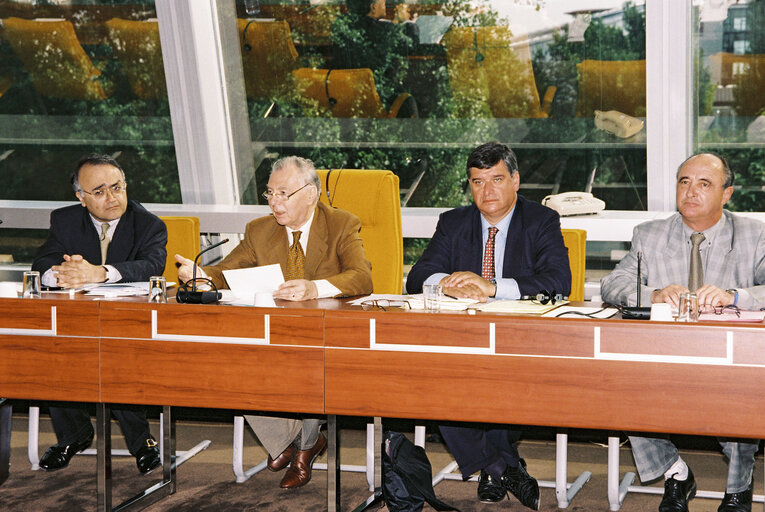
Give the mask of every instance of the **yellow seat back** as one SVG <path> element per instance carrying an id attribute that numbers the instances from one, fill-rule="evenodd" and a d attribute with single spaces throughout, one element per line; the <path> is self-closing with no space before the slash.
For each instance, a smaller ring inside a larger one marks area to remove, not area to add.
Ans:
<path id="1" fill-rule="evenodd" d="M 574 301 L 583 301 L 585 297 L 584 290 L 586 259 L 586 231 L 578 229 L 562 229 L 564 243 L 568 250 L 569 260 L 572 278 L 571 293 L 570 291 L 569 300 Z"/>
<path id="2" fill-rule="evenodd" d="M 249 98 L 257 98 L 274 99 L 284 96 L 293 90 L 291 71 L 297 67 L 298 53 L 293 42 L 289 24 L 285 21 L 254 21 L 243 19 L 238 19 L 238 27 L 242 49 L 242 60 L 246 91 Z"/>
<path id="3" fill-rule="evenodd" d="M 134 21 L 115 18 L 105 22 L 111 44 L 124 72 L 127 76 L 132 90 L 136 97 L 146 100 L 161 99 L 167 99 L 167 91 L 158 25 L 158 21 Z"/>
<path id="4" fill-rule="evenodd" d="M 50 97 L 85 100 L 104 100 L 110 95 L 98 80 L 101 74 L 83 49 L 78 40 L 72 23 L 66 20 L 40 21 L 12 17 L 3 20 L 3 28 L 4 36 L 9 43 L 29 74 L 36 90 L 42 95 Z"/>
<path id="5" fill-rule="evenodd" d="M 578 94 L 577 115 L 581 117 L 594 117 L 594 110 L 606 111 L 615 110 L 631 116 L 646 117 L 646 60 L 620 61 L 585 60 L 577 64 L 579 90 Z"/>
<path id="6" fill-rule="evenodd" d="M 297 91 L 308 101 L 309 107 L 314 106 L 319 114 L 328 114 L 333 117 L 344 118 L 356 117 L 365 118 L 383 118 L 389 115 L 381 101 L 376 88 L 372 71 L 367 68 L 334 70 L 307 68 L 299 68 L 292 73 L 295 78 Z"/>
<path id="7" fill-rule="evenodd" d="M 164 272 L 163 274 L 168 282 L 178 282 L 178 276 L 177 269 L 175 265 L 175 254 L 179 254 L 187 258 L 192 259 L 200 252 L 200 230 L 198 217 L 168 216 L 164 216 L 159 218 L 166 224 L 168 233 L 168 238 L 166 246 L 167 256 Z"/>
<path id="8" fill-rule="evenodd" d="M 372 278 L 375 293 L 394 294 L 402 294 L 403 272 L 403 241 L 398 176 L 387 170 L 372 170 L 342 169 L 333 171 L 317 170 L 322 186 L 321 201 L 354 214 L 360 218 L 362 225 L 360 232 L 366 254 L 372 265 Z M 329 172 L 329 185 L 327 188 L 327 176 Z"/>
<path id="9" fill-rule="evenodd" d="M 458 117 L 532 118 L 547 117 L 542 111 L 531 62 L 528 41 L 514 41 L 508 27 L 490 26 L 486 27 L 452 27 L 443 38 L 446 53 L 450 87 L 455 101 Z"/>

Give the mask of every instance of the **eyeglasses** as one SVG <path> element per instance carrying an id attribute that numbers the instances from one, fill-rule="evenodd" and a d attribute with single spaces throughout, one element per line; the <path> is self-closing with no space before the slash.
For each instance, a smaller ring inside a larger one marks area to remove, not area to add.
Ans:
<path id="1" fill-rule="evenodd" d="M 715 315 L 721 315 L 725 313 L 734 313 L 739 319 L 741 315 L 738 307 L 734 305 L 730 305 L 724 306 L 721 305 L 713 307 Z"/>
<path id="2" fill-rule="evenodd" d="M 101 186 L 90 192 L 80 188 L 80 192 L 90 195 L 98 199 L 104 199 L 107 195 L 108 191 L 111 191 L 113 195 L 118 195 L 126 191 L 127 185 L 124 181 L 121 181 L 109 186 Z"/>
<path id="3" fill-rule="evenodd" d="M 282 201 L 286 201 L 290 199 L 294 195 L 301 190 L 308 186 L 311 183 L 306 183 L 301 187 L 289 194 L 282 192 L 275 192 L 268 190 L 261 195 L 267 200 L 278 199 Z"/>
<path id="4" fill-rule="evenodd" d="M 385 311 L 389 308 L 411 309 L 408 301 L 404 300 L 397 300 L 379 299 L 374 300 L 368 300 L 361 303 L 362 309 L 367 310 L 373 307 Z"/>

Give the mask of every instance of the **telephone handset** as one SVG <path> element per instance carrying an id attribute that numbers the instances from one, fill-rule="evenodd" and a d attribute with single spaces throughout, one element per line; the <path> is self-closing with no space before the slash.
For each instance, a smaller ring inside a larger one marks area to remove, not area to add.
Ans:
<path id="1" fill-rule="evenodd" d="M 595 214 L 605 209 L 605 202 L 594 197 L 591 193 L 583 192 L 566 192 L 560 194 L 547 196 L 542 200 L 542 204 L 556 211 L 562 216 L 574 215 Z"/>
<path id="2" fill-rule="evenodd" d="M 607 131 L 621 138 L 628 138 L 638 133 L 643 128 L 644 124 L 642 120 L 635 118 L 614 110 L 604 111 L 595 110 L 595 124 L 596 128 Z"/>

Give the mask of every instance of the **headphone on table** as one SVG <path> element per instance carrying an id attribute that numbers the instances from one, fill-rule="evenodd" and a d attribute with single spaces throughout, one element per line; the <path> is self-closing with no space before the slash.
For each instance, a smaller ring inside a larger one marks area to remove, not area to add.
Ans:
<path id="1" fill-rule="evenodd" d="M 333 108 L 337 103 L 337 99 L 331 96 L 329 90 L 329 82 L 330 74 L 332 71 L 331 69 L 327 71 L 324 82 L 325 88 L 325 92 L 330 108 Z"/>
<path id="2" fill-rule="evenodd" d="M 526 295 L 521 297 L 521 300 L 533 300 L 538 302 L 543 305 L 550 303 L 552 305 L 559 301 L 565 300 L 567 298 L 561 294 L 557 294 L 554 290 L 552 292 L 542 289 L 538 294 L 534 295 Z"/>
<path id="3" fill-rule="evenodd" d="M 245 52 L 249 52 L 252 50 L 252 46 L 247 42 L 246 37 L 246 33 L 249 27 L 252 23 L 256 22 L 256 20 L 250 20 L 245 26 L 243 30 L 242 36 L 243 48 Z"/>

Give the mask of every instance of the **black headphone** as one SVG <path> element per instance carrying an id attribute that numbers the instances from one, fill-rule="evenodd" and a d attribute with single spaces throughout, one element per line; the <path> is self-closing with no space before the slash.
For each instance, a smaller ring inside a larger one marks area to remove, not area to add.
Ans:
<path id="1" fill-rule="evenodd" d="M 325 193 L 327 197 L 328 202 L 330 206 L 334 206 L 333 205 L 334 196 L 337 190 L 340 178 L 342 174 L 342 170 L 339 171 L 338 177 L 335 183 L 335 189 L 330 197 L 329 184 L 330 175 L 333 171 L 333 169 L 329 169 L 326 176 L 325 181 Z"/>
<path id="2" fill-rule="evenodd" d="M 557 294 L 554 290 L 552 292 L 542 289 L 538 294 L 534 295 L 526 295 L 521 297 L 521 300 L 534 300 L 539 302 L 540 304 L 545 305 L 549 303 L 552 305 L 559 301 L 565 300 L 567 298 L 561 294 Z"/>
<path id="3" fill-rule="evenodd" d="M 337 99 L 333 98 L 330 94 L 329 89 L 329 80 L 330 74 L 332 70 L 331 69 L 327 71 L 327 73 L 325 77 L 325 93 L 327 97 L 330 108 L 333 108 L 337 103 Z"/>
<path id="4" fill-rule="evenodd" d="M 254 20 L 250 20 L 246 25 L 243 31 L 242 35 L 243 49 L 247 52 L 251 51 L 252 50 L 252 46 L 246 41 L 246 33 L 250 25 L 256 21 Z"/>

